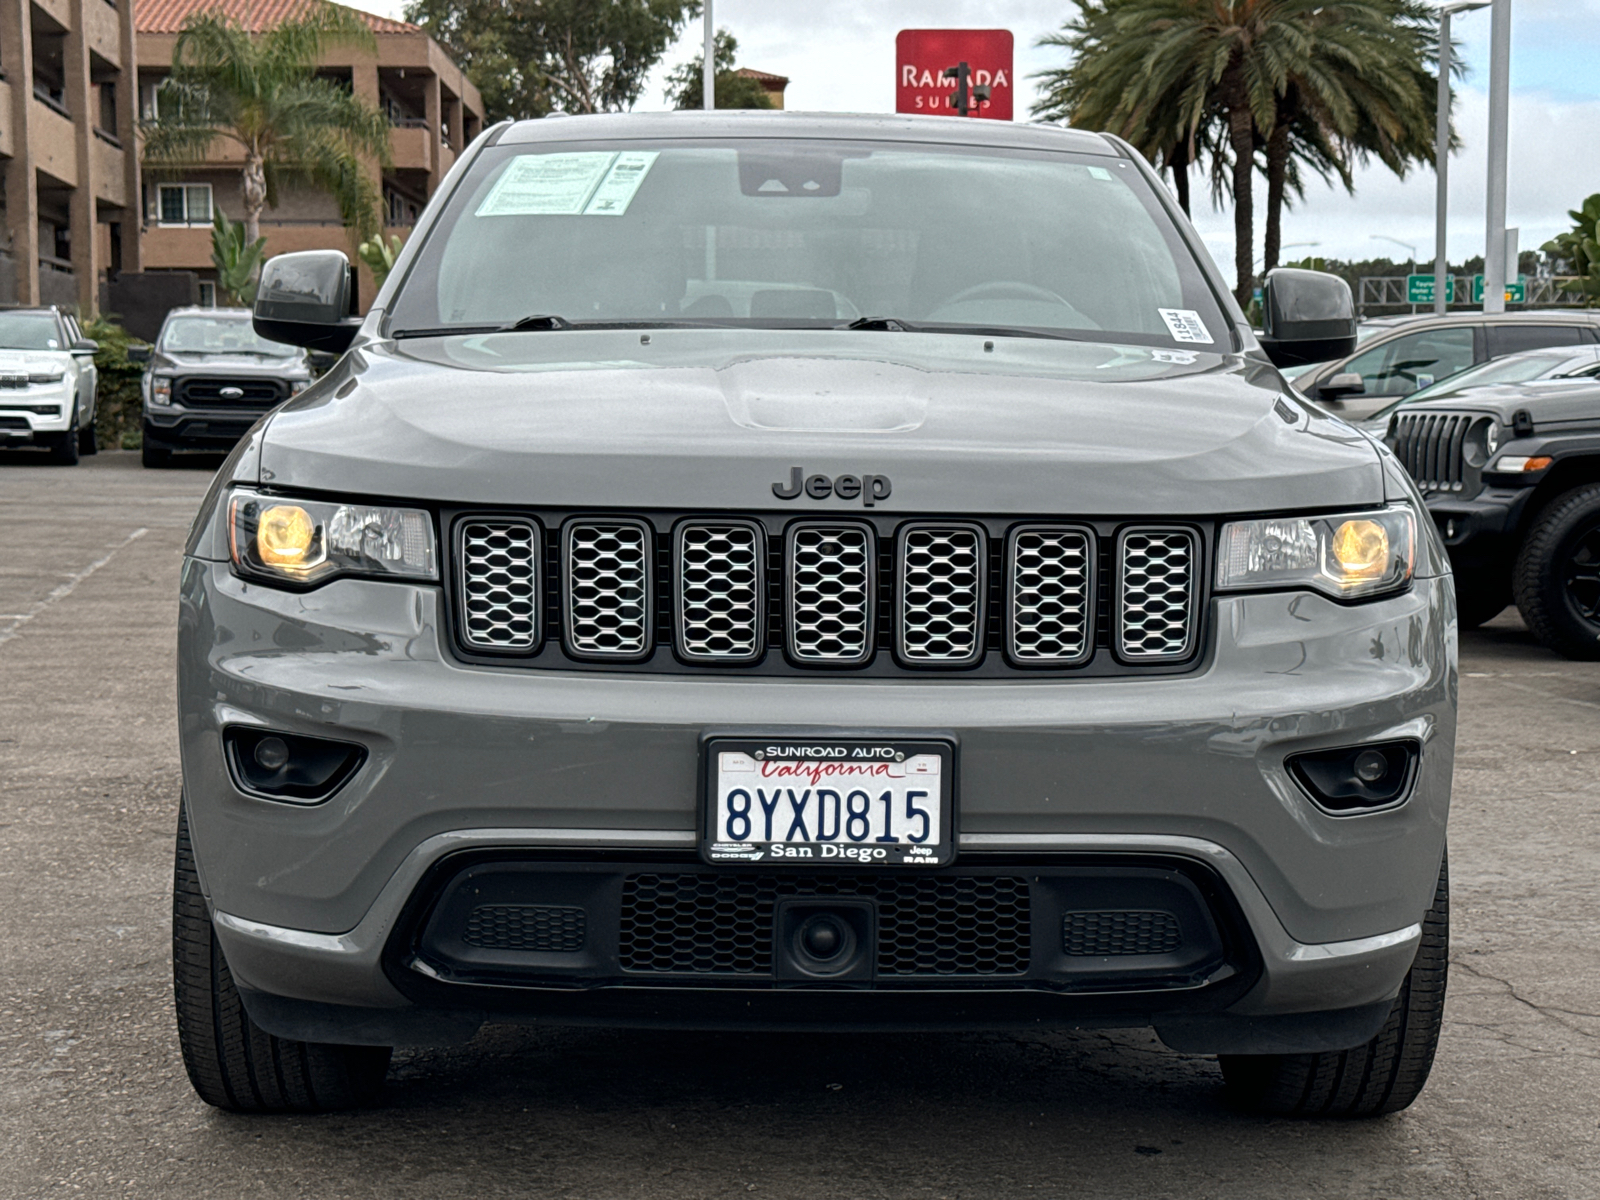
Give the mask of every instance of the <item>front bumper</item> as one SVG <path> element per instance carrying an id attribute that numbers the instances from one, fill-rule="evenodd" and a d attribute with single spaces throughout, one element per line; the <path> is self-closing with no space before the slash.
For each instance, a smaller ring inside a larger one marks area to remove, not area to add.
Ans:
<path id="1" fill-rule="evenodd" d="M 709 733 L 827 730 L 951 738 L 958 745 L 960 867 L 996 864 L 1166 863 L 1215 879 L 1243 948 L 1230 975 L 1153 1006 L 1139 987 L 1101 989 L 1091 1002 L 1054 984 L 1027 993 L 1028 1022 L 1152 1024 L 1185 1049 L 1277 1044 L 1230 1040 L 1223 1026 L 1257 1029 L 1302 1014 L 1381 1015 L 1413 959 L 1442 856 L 1456 728 L 1453 599 L 1448 579 L 1421 579 L 1403 597 L 1348 607 L 1309 594 L 1230 597 L 1213 601 L 1214 653 L 1197 673 L 1160 679 L 978 681 L 737 679 L 500 670 L 456 664 L 444 649 L 438 589 L 346 580 L 297 596 L 241 582 L 223 564 L 190 558 L 184 568 L 180 649 L 182 751 L 193 842 L 223 949 L 259 1023 L 301 1036 L 402 1041 L 448 1040 L 491 1012 L 578 1019 L 626 993 L 665 991 L 601 978 L 521 989 L 515 1002 L 485 995 L 474 980 L 427 979 L 401 953 L 417 922 L 407 914 L 429 874 L 454 853 L 664 855 L 684 868 L 693 862 L 699 740 Z M 370 752 L 363 768 L 329 803 L 305 808 L 249 798 L 230 783 L 219 738 L 224 724 L 249 724 L 361 743 Z M 1283 768 L 1290 752 L 1401 737 L 1423 742 L 1423 760 L 1408 803 L 1366 816 L 1335 818 L 1314 807 Z M 931 992 L 918 1000 L 877 988 L 840 1003 L 926 1025 Z M 1354 1034 L 1322 1032 L 1288 1040 L 1307 1049 Z M 957 1006 L 963 1023 L 982 1021 L 970 989 Z M 985 993 L 1024 990 L 989 979 Z"/>
<path id="2" fill-rule="evenodd" d="M 0 444 L 26 444 L 40 439 L 40 435 L 48 436 L 65 432 L 71 425 L 71 395 L 58 394 L 39 387 L 26 390 L 7 390 L 0 394 Z"/>
<path id="3" fill-rule="evenodd" d="M 145 444 L 157 449 L 184 450 L 226 451 L 236 444 L 269 409 L 196 410 L 174 405 L 161 408 L 147 406 L 145 410 L 143 437 Z"/>

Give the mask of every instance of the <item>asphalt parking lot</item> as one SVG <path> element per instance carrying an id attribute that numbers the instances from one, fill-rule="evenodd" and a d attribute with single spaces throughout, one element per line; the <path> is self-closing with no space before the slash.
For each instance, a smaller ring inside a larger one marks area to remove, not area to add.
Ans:
<path id="1" fill-rule="evenodd" d="M 1462 640 L 1462 719 L 1452 831 L 1453 961 L 1444 1037 L 1430 1087 L 1407 1113 L 1374 1122 L 1314 1125 L 1246 1117 L 1227 1108 L 1213 1061 L 1169 1053 L 1149 1034 L 742 1036 L 497 1027 L 458 1050 L 397 1053 L 382 1109 L 318 1118 L 239 1118 L 207 1108 L 188 1089 L 171 1014 L 168 915 L 178 787 L 172 672 L 176 574 L 186 527 L 211 474 L 205 465 L 145 472 L 134 454 L 106 453 L 65 470 L 16 452 L 0 455 L 0 997 L 0 1196 L 345 1197 L 1184 1197 L 1592 1197 L 1600 1193 L 1600 664 L 1569 664 L 1538 647 L 1512 611 Z"/>

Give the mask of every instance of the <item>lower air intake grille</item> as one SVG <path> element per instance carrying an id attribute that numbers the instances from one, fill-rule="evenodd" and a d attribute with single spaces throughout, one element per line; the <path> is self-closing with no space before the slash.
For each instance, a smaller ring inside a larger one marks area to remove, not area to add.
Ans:
<path id="1" fill-rule="evenodd" d="M 469 945 L 483 949 L 542 952 L 576 952 L 584 947 L 586 936 L 586 914 L 583 908 L 545 905 L 482 905 L 472 910 L 461 939 Z"/>
<path id="2" fill-rule="evenodd" d="M 764 975 L 772 970 L 772 933 L 775 901 L 788 896 L 861 897 L 878 901 L 878 976 L 997 976 L 1026 974 L 1030 958 L 1030 900 L 1027 880 L 1014 877 L 765 876 L 674 873 L 631 875 L 624 882 L 619 949 L 620 964 L 629 972 Z"/>
<path id="3" fill-rule="evenodd" d="M 1186 658 L 1193 649 L 1197 586 L 1197 550 L 1195 534 L 1183 529 L 1135 529 L 1123 533 L 1120 550 L 1119 604 L 1116 628 L 1118 652 L 1124 659 L 1142 661 Z"/>
<path id="4" fill-rule="evenodd" d="M 477 649 L 515 651 L 531 649 L 538 641 L 538 583 L 539 537 L 530 521 L 465 521 L 460 527 L 462 638 Z"/>
<path id="5" fill-rule="evenodd" d="M 1108 911 L 1104 912 L 1070 912 L 1063 916 L 1062 947 L 1067 956 L 1098 956 L 1168 954 L 1178 949 L 1182 942 L 1181 930 L 1175 915 L 1164 911 Z"/>
<path id="6" fill-rule="evenodd" d="M 623 659 L 643 657 L 650 650 L 651 574 L 651 537 L 649 528 L 639 521 L 570 521 L 565 528 L 565 588 L 566 636 L 569 653 L 581 658 Z"/>

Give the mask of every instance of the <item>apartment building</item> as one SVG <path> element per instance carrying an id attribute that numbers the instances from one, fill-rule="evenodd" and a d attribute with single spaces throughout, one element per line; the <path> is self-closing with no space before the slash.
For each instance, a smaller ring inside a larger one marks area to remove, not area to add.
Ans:
<path id="1" fill-rule="evenodd" d="M 483 127 L 483 104 L 478 91 L 433 39 L 417 26 L 360 12 L 374 34 L 377 52 L 343 45 L 328 51 L 320 73 L 344 83 L 391 119 L 391 166 L 381 171 L 387 233 L 406 234 L 458 155 Z M 142 184 L 142 255 L 144 271 L 187 270 L 200 275 L 202 303 L 215 299 L 210 227 L 216 207 L 235 220 L 242 218 L 241 179 L 242 153 L 220 138 L 212 147 L 210 160 L 191 169 L 146 168 Z M 140 111 L 153 116 L 156 89 L 170 70 L 177 36 L 191 12 L 219 10 L 249 29 L 261 31 L 304 11 L 312 0 L 120 0 L 135 5 Z M 354 250 L 332 198 L 318 191 L 286 189 L 261 218 L 267 254 L 322 248 Z M 370 276 L 363 267 L 360 291 L 363 309 L 375 293 Z M 107 0 L 80 0 L 104 6 Z"/>
<path id="2" fill-rule="evenodd" d="M 3 181 L 3 219 L 0 223 L 0 304 L 53 303 L 95 311 L 100 279 L 106 271 L 139 270 L 139 165 L 135 147 L 136 83 L 132 0 L 0 0 L 0 177 Z"/>

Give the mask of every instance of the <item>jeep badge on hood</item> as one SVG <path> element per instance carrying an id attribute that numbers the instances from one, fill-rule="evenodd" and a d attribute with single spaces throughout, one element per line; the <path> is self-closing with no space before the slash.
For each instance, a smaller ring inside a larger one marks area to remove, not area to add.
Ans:
<path id="1" fill-rule="evenodd" d="M 887 499 L 893 490 L 888 476 L 868 474 L 860 476 L 844 474 L 832 479 L 822 474 L 804 475 L 803 468 L 796 466 L 791 468 L 788 483 L 776 482 L 772 485 L 772 493 L 781 500 L 792 500 L 804 494 L 814 499 L 825 499 L 831 494 L 846 500 L 860 498 L 864 506 L 873 507 L 878 501 Z"/>

